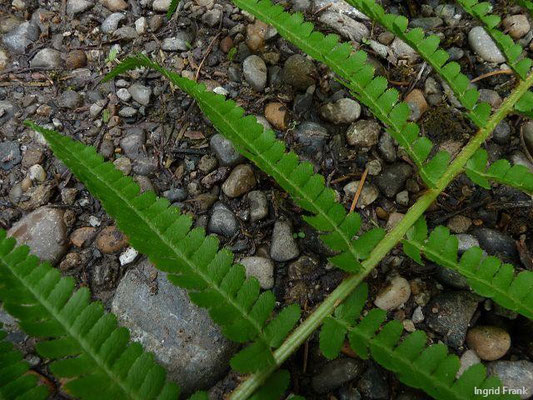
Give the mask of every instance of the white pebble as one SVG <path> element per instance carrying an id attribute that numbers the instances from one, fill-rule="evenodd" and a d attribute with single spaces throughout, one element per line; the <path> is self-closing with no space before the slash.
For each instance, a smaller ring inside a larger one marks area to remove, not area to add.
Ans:
<path id="1" fill-rule="evenodd" d="M 410 284 L 406 279 L 400 276 L 396 276 L 390 280 L 389 285 L 379 292 L 374 302 L 376 306 L 384 310 L 392 310 L 401 307 L 409 298 L 411 294 Z"/>
<path id="2" fill-rule="evenodd" d="M 28 171 L 28 177 L 33 181 L 44 182 L 46 179 L 46 173 L 44 169 L 41 165 L 37 164 L 36 164 L 32 166 L 31 166 Z"/>
<path id="3" fill-rule="evenodd" d="M 139 253 L 133 248 L 132 247 L 128 247 L 119 257 L 120 265 L 123 266 L 131 263 L 135 260 Z"/>

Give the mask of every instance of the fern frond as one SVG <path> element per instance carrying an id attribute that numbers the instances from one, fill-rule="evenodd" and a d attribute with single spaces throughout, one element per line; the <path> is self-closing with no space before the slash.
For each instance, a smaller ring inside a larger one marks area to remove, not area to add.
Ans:
<path id="1" fill-rule="evenodd" d="M 318 174 L 314 174 L 312 165 L 308 162 L 300 162 L 295 152 L 286 152 L 284 141 L 277 140 L 273 131 L 264 129 L 253 116 L 244 116 L 244 110 L 222 96 L 206 90 L 204 85 L 198 84 L 162 67 L 145 56 L 140 55 L 125 60 L 108 75 L 108 79 L 126 71 L 142 66 L 155 69 L 196 100 L 202 110 L 219 132 L 232 141 L 238 151 L 253 162 L 261 169 L 275 179 L 278 184 L 292 196 L 296 204 L 315 215 L 303 217 L 308 223 L 321 232 L 327 232 L 320 237 L 331 249 L 341 253 L 329 259 L 333 264 L 348 272 L 358 272 L 361 268 L 360 262 L 384 236 L 384 230 L 375 228 L 354 239 L 361 226 L 361 217 L 356 213 L 347 214 L 343 206 L 336 202 L 334 191 L 326 187 L 324 178 Z"/>
<path id="2" fill-rule="evenodd" d="M 51 361 L 49 368 L 56 377 L 69 379 L 64 388 L 71 394 L 81 399 L 107 398 L 112 399 L 176 399 L 180 393 L 176 384 L 165 382 L 165 370 L 153 361 L 152 354 L 143 352 L 142 346 L 137 343 L 129 344 L 129 330 L 118 327 L 115 315 L 105 312 L 101 303 L 90 302 L 90 293 L 86 287 L 74 291 L 75 283 L 72 278 L 61 278 L 58 270 L 30 255 L 28 246 L 16 246 L 15 238 L 7 238 L 5 231 L 0 230 L 0 298 L 6 311 L 19 320 L 20 327 L 30 336 L 41 338 L 36 347 L 37 353 Z"/>
<path id="3" fill-rule="evenodd" d="M 7 333 L 1 330 L 2 326 L 0 322 L 0 399 L 4 400 L 45 400 L 48 396 L 48 389 L 43 385 L 39 385 L 36 376 L 26 373 L 29 369 L 29 364 L 24 360 L 20 351 L 14 349 L 13 345 L 6 340 Z"/>
<path id="4" fill-rule="evenodd" d="M 480 128 L 484 126 L 490 115 L 490 106 L 486 103 L 478 103 L 479 93 L 475 88 L 471 87 L 470 79 L 462 73 L 459 64 L 455 62 L 447 62 L 450 57 L 448 53 L 443 49 L 439 47 L 440 39 L 435 35 L 425 36 L 424 32 L 421 28 L 417 28 L 408 30 L 408 20 L 403 16 L 391 14 L 387 14 L 383 8 L 373 0 L 345 0 L 350 4 L 381 25 L 415 50 L 447 83 L 453 91 L 459 101 L 468 112 L 467 114 L 472 121 Z"/>
<path id="5" fill-rule="evenodd" d="M 523 57 L 523 48 L 508 35 L 500 31 L 497 27 L 501 21 L 500 17 L 490 13 L 492 10 L 492 5 L 487 2 L 478 2 L 478 0 L 457 0 L 457 3 L 469 14 L 480 21 L 485 29 L 505 56 L 509 65 L 523 81 L 525 80 L 531 68 L 533 61 L 527 57 Z"/>
<path id="6" fill-rule="evenodd" d="M 221 326 L 225 337 L 240 343 L 255 341 L 231 359 L 232 367 L 241 372 L 249 372 L 274 362 L 271 349 L 277 347 L 299 319 L 300 309 L 295 305 L 288 306 L 273 319 L 269 321 L 275 306 L 275 296 L 269 290 L 259 294 L 260 288 L 256 278 L 246 278 L 244 266 L 233 264 L 233 254 L 227 249 L 219 250 L 219 240 L 213 235 L 206 236 L 202 228 L 191 229 L 192 219 L 188 216 L 181 214 L 179 209 L 170 205 L 167 199 L 159 198 L 152 192 L 139 193 L 139 186 L 129 177 L 125 176 L 110 163 L 104 161 L 94 148 L 75 141 L 52 130 L 47 130 L 28 121 L 26 124 L 43 135 L 55 155 L 64 162 L 74 174 L 102 204 L 106 210 L 116 221 L 121 231 L 129 237 L 131 245 L 140 252 L 147 255 L 157 268 L 167 273 L 167 278 L 174 284 L 188 290 L 189 298 L 196 304 L 207 309 L 212 319 Z"/>
<path id="7" fill-rule="evenodd" d="M 278 33 L 317 61 L 324 63 L 337 74 L 341 81 L 351 92 L 353 96 L 367 107 L 386 126 L 389 133 L 406 151 L 419 170 L 420 176 L 428 186 L 433 187 L 444 172 L 449 162 L 450 156 L 447 152 L 441 151 L 432 159 L 427 161 L 434 145 L 428 138 L 419 136 L 420 130 L 417 124 L 408 121 L 410 114 L 409 106 L 404 102 L 399 101 L 399 94 L 396 89 L 388 88 L 388 81 L 382 76 L 374 76 L 374 67 L 367 62 L 367 54 L 363 51 L 353 52 L 352 46 L 348 43 L 340 43 L 337 35 L 326 35 L 314 30 L 313 24 L 304 21 L 302 15 L 298 13 L 294 14 L 287 13 L 280 5 L 273 5 L 270 0 L 233 0 L 235 5 L 266 23 L 275 27 Z"/>
<path id="8" fill-rule="evenodd" d="M 289 385 L 290 379 L 290 375 L 288 371 L 284 370 L 278 370 L 270 376 L 262 386 L 249 400 L 280 400 L 287 389 Z"/>
<path id="9" fill-rule="evenodd" d="M 468 177 L 475 183 L 487 189 L 491 189 L 490 180 L 507 185 L 533 195 L 533 175 L 526 166 L 516 165 L 512 166 L 507 160 L 501 159 L 493 163 L 487 168 L 488 153 L 483 149 L 479 149 L 467 163 L 465 167 L 465 171 Z"/>
<path id="10" fill-rule="evenodd" d="M 481 364 L 474 365 L 456 379 L 460 364 L 457 356 L 449 354 L 446 346 L 442 343 L 427 346 L 427 335 L 422 331 L 418 330 L 402 338 L 403 326 L 398 320 L 385 323 L 387 313 L 380 309 L 373 309 L 357 323 L 367 297 L 367 284 L 362 284 L 345 300 L 343 309 L 337 309 L 334 316 L 326 318 L 320 333 L 320 347 L 324 355 L 331 359 L 337 357 L 347 334 L 352 348 L 362 360 L 371 358 L 385 368 L 395 373 L 401 382 L 411 387 L 423 390 L 435 399 L 444 400 L 466 400 L 478 397 L 474 392 L 474 387 L 486 389 L 500 387 L 500 381 L 494 377 L 487 377 L 485 367 Z M 518 399 L 518 396 L 504 395 L 494 395 L 493 399 Z"/>
<path id="11" fill-rule="evenodd" d="M 533 119 L 533 93 L 532 91 L 528 91 L 524 93 L 524 94 L 518 101 L 515 105 L 514 110 L 522 114 L 531 119 Z"/>
<path id="12" fill-rule="evenodd" d="M 503 307 L 521 314 L 528 318 L 533 320 L 533 271 L 524 271 L 516 274 L 514 267 L 510 264 L 504 264 L 496 257 L 484 256 L 481 248 L 473 247 L 469 249 L 458 259 L 458 240 L 456 236 L 450 234 L 449 229 L 443 226 L 438 226 L 428 235 L 428 229 L 424 218 L 420 218 L 412 228 L 403 242 L 403 248 L 405 253 L 416 262 L 422 264 L 421 254 L 428 259 L 444 267 L 455 270 L 465 277 L 470 286 L 477 294 L 491 299 Z"/>
<path id="13" fill-rule="evenodd" d="M 181 0 L 171 0 L 171 2 L 167 11 L 166 17 L 169 19 L 173 16 L 176 11 Z"/>

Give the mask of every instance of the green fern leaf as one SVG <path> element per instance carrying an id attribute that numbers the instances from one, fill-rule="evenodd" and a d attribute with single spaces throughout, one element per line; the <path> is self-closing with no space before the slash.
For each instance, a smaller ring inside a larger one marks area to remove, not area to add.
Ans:
<path id="1" fill-rule="evenodd" d="M 232 266 L 233 254 L 225 249 L 219 250 L 218 238 L 205 235 L 203 229 L 197 228 L 191 230 L 192 219 L 182 214 L 177 207 L 171 207 L 167 199 L 159 198 L 152 192 L 139 193 L 139 187 L 130 177 L 126 177 L 111 164 L 98 155 L 93 147 L 86 146 L 54 131 L 45 129 L 27 121 L 29 126 L 43 135 L 56 156 L 61 159 L 100 201 L 108 213 L 115 218 L 118 226 L 130 239 L 130 244 L 142 253 L 147 255 L 157 268 L 167 273 L 169 281 L 188 290 L 190 300 L 202 307 L 207 308 L 212 319 L 221 326 L 224 334 L 230 339 L 242 343 L 255 340 L 256 342 L 236 355 L 232 364 L 241 372 L 250 372 L 273 363 L 270 343 L 279 344 L 281 335 L 291 330 L 297 320 L 294 306 L 279 319 L 268 321 L 275 307 L 274 295 L 268 291 L 259 295 L 259 286 L 255 278 L 245 278 L 244 266 Z M 269 324 L 275 325 L 280 333 L 265 335 L 270 331 Z M 252 352 L 257 359 L 247 359 L 243 355 Z"/>
<path id="2" fill-rule="evenodd" d="M 487 377 L 485 367 L 481 364 L 475 365 L 462 374 L 460 378 L 456 379 L 460 364 L 458 357 L 448 353 L 447 347 L 443 344 L 439 344 L 427 346 L 427 337 L 424 332 L 418 330 L 404 337 L 402 324 L 397 321 L 392 321 L 385 324 L 386 312 L 379 309 L 373 309 L 357 323 L 340 318 L 336 315 L 325 320 L 324 324 L 320 333 L 320 348 L 327 358 L 334 358 L 338 356 L 340 351 L 339 342 L 342 344 L 347 333 L 352 348 L 358 356 L 364 359 L 371 357 L 383 367 L 395 373 L 401 382 L 414 388 L 423 390 L 435 399 L 444 400 L 463 400 L 475 398 L 474 387 L 481 388 L 496 388 L 502 385 L 495 377 Z M 345 302 L 361 305 L 366 298 L 366 284 L 361 284 Z M 518 396 L 504 394 L 492 396 L 495 399 L 518 399 Z M 334 336 L 333 341 L 329 336 Z"/>
<path id="3" fill-rule="evenodd" d="M 303 17 L 299 14 L 290 14 L 284 11 L 281 6 L 272 4 L 271 0 L 233 0 L 236 6 L 252 14 L 264 22 L 275 27 L 281 35 L 317 61 L 325 63 L 337 74 L 341 81 L 361 103 L 368 107 L 371 112 L 381 121 L 385 124 L 389 133 L 406 151 L 417 167 L 424 182 L 430 187 L 434 187 L 439 177 L 437 172 L 445 170 L 447 159 L 443 158 L 436 159 L 429 167 L 428 172 L 427 159 L 433 146 L 429 139 L 425 139 L 430 148 L 423 151 L 416 148 L 416 142 L 419 136 L 419 127 L 408 120 L 410 112 L 408 105 L 404 102 L 398 102 L 400 94 L 394 89 L 387 89 L 387 80 L 382 76 L 374 77 L 374 68 L 366 62 L 367 54 L 363 51 L 358 51 L 354 53 L 352 47 L 345 43 L 340 45 L 338 36 L 334 35 L 324 36 L 321 32 L 314 31 L 311 23 L 303 21 Z"/>
<path id="4" fill-rule="evenodd" d="M 272 374 L 263 385 L 249 400 L 280 400 L 289 386 L 290 379 L 290 375 L 288 371 L 284 370 L 278 370 Z"/>
<path id="5" fill-rule="evenodd" d="M 166 19 L 171 19 L 171 18 L 174 14 L 176 11 L 181 0 L 171 0 L 171 2 L 167 11 L 166 17 L 168 18 Z"/>
<path id="6" fill-rule="evenodd" d="M 529 91 L 527 91 L 520 99 L 515 105 L 515 109 L 516 111 L 525 115 L 530 118 L 533 118 L 533 92 Z"/>
<path id="7" fill-rule="evenodd" d="M 179 394 L 178 386 L 165 382 L 165 370 L 154 362 L 151 354 L 143 352 L 142 346 L 137 343 L 129 344 L 129 333 L 127 329 L 118 327 L 115 315 L 105 312 L 101 303 L 90 302 L 90 292 L 85 288 L 74 290 L 75 283 L 72 278 L 61 278 L 58 270 L 30 255 L 28 246 L 17 247 L 14 238 L 7 238 L 5 231 L 0 230 L 0 298 L 6 311 L 19 320 L 21 327 L 27 334 L 44 339 L 36 344 L 37 353 L 50 360 L 49 368 L 56 377 L 70 379 L 64 387 L 68 392 L 81 399 L 109 398 L 116 399 L 176 399 Z"/>
<path id="8" fill-rule="evenodd" d="M 212 92 L 206 91 L 205 87 L 165 69 L 145 56 L 140 55 L 125 60 L 107 76 L 107 80 L 129 70 L 143 66 L 157 70 L 196 100 L 205 114 L 219 131 L 235 145 L 239 152 L 252 161 L 261 169 L 275 179 L 280 186 L 290 193 L 298 205 L 315 215 L 304 218 L 311 226 L 324 233 L 320 238 L 332 249 L 341 253 L 330 260 L 333 264 L 348 272 L 358 272 L 361 268 L 360 261 L 362 261 L 384 235 L 383 229 L 373 229 L 357 239 L 352 239 L 359 230 L 361 222 L 359 215 L 355 213 L 347 214 L 343 206 L 336 202 L 334 191 L 326 187 L 324 179 L 321 175 L 314 174 L 312 165 L 308 162 L 300 162 L 296 153 L 285 151 L 285 144 L 275 138 L 275 133 L 271 130 L 265 130 L 253 116 L 244 116 L 244 110 L 236 106 L 234 102 Z"/>
<path id="9" fill-rule="evenodd" d="M 39 400 L 48 398 L 48 389 L 43 385 L 39 385 L 36 376 L 26 373 L 29 369 L 28 363 L 24 361 L 22 355 L 19 351 L 14 349 L 12 344 L 6 340 L 7 333 L 1 330 L 2 325 L 0 322 L 0 399 L 11 400 Z"/>
<path id="10" fill-rule="evenodd" d="M 532 15 L 533 17 L 533 2 L 529 0 L 514 0 L 517 4 L 524 8 L 528 10 L 531 16 Z"/>
<path id="11" fill-rule="evenodd" d="M 450 57 L 447 52 L 438 47 L 440 40 L 437 36 L 432 35 L 424 38 L 424 32 L 419 28 L 407 30 L 408 23 L 406 18 L 386 13 L 382 7 L 373 0 L 345 0 L 350 4 L 355 7 L 388 30 L 418 52 L 425 61 L 432 66 L 435 71 L 446 81 L 464 107 L 469 111 L 467 115 L 479 127 L 483 127 L 488 119 L 490 112 L 490 105 L 487 110 L 487 104 L 478 104 L 479 92 L 470 87 L 470 81 L 465 75 L 461 73 L 459 64 L 452 62 L 446 63 Z"/>
<path id="12" fill-rule="evenodd" d="M 501 20 L 499 16 L 491 14 L 492 9 L 492 5 L 487 2 L 478 3 L 477 0 L 456 0 L 465 10 L 469 14 L 480 21 L 483 25 L 485 29 L 505 56 L 509 65 L 521 79 L 525 80 L 530 70 L 533 63 L 531 59 L 522 57 L 523 51 L 522 47 L 513 40 L 510 36 L 503 33 L 497 29 Z"/>
<path id="13" fill-rule="evenodd" d="M 452 269 L 458 272 L 466 278 L 471 288 L 479 295 L 490 298 L 501 306 L 521 314 L 528 318 L 533 319 L 533 271 L 524 271 L 516 274 L 512 265 L 502 263 L 497 257 L 485 257 L 479 247 L 469 248 L 458 260 L 458 240 L 454 235 L 450 235 L 448 228 L 441 226 L 436 227 L 428 236 L 427 227 L 424 232 L 425 222 L 422 217 L 413 227 L 404 242 L 404 251 L 406 245 L 417 250 L 418 254 L 422 253 L 428 259 L 444 267 Z M 407 255 L 419 262 L 419 258 L 413 257 L 411 251 L 406 251 Z"/>

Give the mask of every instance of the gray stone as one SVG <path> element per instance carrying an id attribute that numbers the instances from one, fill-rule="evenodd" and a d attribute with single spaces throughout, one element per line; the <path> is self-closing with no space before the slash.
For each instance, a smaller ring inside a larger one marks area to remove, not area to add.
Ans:
<path id="1" fill-rule="evenodd" d="M 478 298 L 467 291 L 443 292 L 435 297 L 429 303 L 425 312 L 427 324 L 432 329 L 443 336 L 443 341 L 452 347 L 457 348 L 463 345 L 469 324 L 477 308 L 478 302 Z"/>
<path id="2" fill-rule="evenodd" d="M 531 160 L 533 160 L 533 121 L 528 121 L 528 122 L 524 124 L 521 130 L 521 135 L 523 142 L 524 149 L 523 149 L 526 154 L 529 154 Z M 528 167 L 532 166 L 531 165 L 530 163 Z M 516 164 L 516 162 L 512 163 Z"/>
<path id="3" fill-rule="evenodd" d="M 161 46 L 162 50 L 169 51 L 185 51 L 190 49 L 192 45 L 194 39 L 193 35 L 186 31 L 178 31 L 174 37 L 166 38 L 163 41 Z"/>
<path id="4" fill-rule="evenodd" d="M 120 146 L 126 155 L 130 158 L 135 160 L 144 157 L 144 152 L 143 147 L 145 140 L 145 134 L 143 130 L 138 128 L 134 128 L 128 131 L 127 131 L 125 136 L 120 140 Z"/>
<path id="5" fill-rule="evenodd" d="M 409 25 L 413 28 L 421 28 L 425 30 L 433 29 L 443 25 L 444 21 L 441 18 L 437 17 L 423 17 L 419 18 L 415 18 L 410 21 Z"/>
<path id="6" fill-rule="evenodd" d="M 302 153 L 307 156 L 319 159 L 323 151 L 326 141 L 329 136 L 327 129 L 318 123 L 312 122 L 302 122 L 297 128 L 295 132 L 295 138 L 302 147 Z"/>
<path id="7" fill-rule="evenodd" d="M 4 142 L 0 142 L 0 166 L 3 170 L 8 171 L 16 165 L 20 163 L 22 158 L 19 146 L 17 142 L 11 141 L 6 141 Z"/>
<path id="8" fill-rule="evenodd" d="M 506 61 L 505 57 L 494 42 L 487 32 L 480 25 L 471 29 L 468 35 L 468 39 L 470 46 L 478 56 L 488 62 L 497 63 L 502 63 Z"/>
<path id="9" fill-rule="evenodd" d="M 394 140 L 393 139 L 388 132 L 384 132 L 380 137 L 378 143 L 378 149 L 381 155 L 385 161 L 390 163 L 395 161 L 397 156 L 396 153 L 396 148 L 394 144 Z"/>
<path id="10" fill-rule="evenodd" d="M 504 145 L 509 143 L 511 139 L 511 128 L 507 121 L 504 120 L 499 123 L 496 127 L 493 132 L 493 140 L 497 143 L 501 145 Z"/>
<path id="11" fill-rule="evenodd" d="M 116 93 L 118 98 L 123 101 L 126 102 L 128 102 L 131 98 L 132 97 L 128 89 L 124 88 L 120 88 Z"/>
<path id="12" fill-rule="evenodd" d="M 436 266 L 436 273 L 435 275 L 437 279 L 440 282 L 451 287 L 459 289 L 468 289 L 469 287 L 468 281 L 458 272 L 454 270 L 440 266 Z"/>
<path id="13" fill-rule="evenodd" d="M 118 39 L 121 40 L 132 40 L 137 38 L 138 34 L 135 28 L 131 26 L 124 26 L 114 31 L 113 36 Z"/>
<path id="14" fill-rule="evenodd" d="M 376 178 L 376 184 L 382 193 L 386 196 L 390 198 L 394 197 L 398 192 L 402 190 L 405 184 L 406 180 L 410 177 L 412 172 L 412 168 L 408 164 L 402 163 L 396 163 L 385 168 L 381 175 Z"/>
<path id="15" fill-rule="evenodd" d="M 44 48 L 37 53 L 30 62 L 30 66 L 34 68 L 36 67 L 43 68 L 52 69 L 61 67 L 62 63 L 61 54 L 59 51 L 49 48 Z"/>
<path id="16" fill-rule="evenodd" d="M 120 282 L 110 308 L 117 316 L 120 324 L 130 329 L 133 340 L 142 343 L 145 349 L 154 353 L 156 360 L 164 366 L 168 372 L 168 378 L 178 383 L 186 394 L 199 389 L 207 389 L 226 373 L 229 359 L 236 350 L 236 346 L 223 337 L 218 326 L 211 320 L 206 311 L 191 303 L 186 291 L 171 284 L 160 271 L 152 284 L 155 268 L 145 259 L 136 268 L 129 270 Z M 157 290 L 153 290 L 155 283 Z"/>
<path id="17" fill-rule="evenodd" d="M 222 10 L 218 9 L 211 9 L 213 10 L 208 10 L 202 17 L 202 22 L 207 25 L 211 27 L 215 27 L 215 26 L 219 25 L 220 22 L 222 18 L 223 14 Z"/>
<path id="18" fill-rule="evenodd" d="M 378 143 L 379 135 L 381 130 L 380 126 L 377 122 L 370 120 L 360 120 L 351 125 L 346 132 L 346 136 L 348 144 L 355 146 L 370 148 Z"/>
<path id="19" fill-rule="evenodd" d="M 300 253 L 295 239 L 292 233 L 292 229 L 289 223 L 285 221 L 277 221 L 274 226 L 270 251 L 270 255 L 273 260 L 281 262 L 290 260 L 296 258 Z"/>
<path id="20" fill-rule="evenodd" d="M 256 190 L 257 191 L 252 191 L 248 193 L 247 197 L 250 205 L 250 216 L 251 222 L 255 222 L 264 218 L 268 215 L 268 204 L 266 196 L 263 192 Z"/>
<path id="21" fill-rule="evenodd" d="M 311 1 L 309 0 L 293 0 L 292 3 L 292 7 L 294 11 L 304 12 L 304 11 L 308 10 L 311 6 Z"/>
<path id="22" fill-rule="evenodd" d="M 359 392 L 369 399 L 384 400 L 389 399 L 389 385 L 387 381 L 386 376 L 382 370 L 373 363 L 372 363 L 362 375 L 357 385 Z"/>
<path id="23" fill-rule="evenodd" d="M 239 225 L 233 212 L 226 206 L 222 202 L 218 202 L 213 206 L 207 229 L 211 233 L 215 233 L 227 237 L 231 237 L 239 231 Z"/>
<path id="24" fill-rule="evenodd" d="M 518 254 L 515 241 L 509 236 L 499 231 L 488 228 L 478 228 L 472 231 L 473 236 L 476 237 L 480 244 L 480 247 L 485 250 L 489 254 L 499 256 L 508 261 L 515 260 Z"/>
<path id="25" fill-rule="evenodd" d="M 458 240 L 458 250 L 459 254 L 461 254 L 470 248 L 474 247 L 479 246 L 479 242 L 475 237 L 470 234 L 457 234 L 456 236 Z"/>
<path id="26" fill-rule="evenodd" d="M 498 361 L 489 363 L 487 367 L 488 373 L 499 377 L 505 387 L 517 390 L 527 389 L 527 393 L 520 394 L 520 399 L 526 399 L 530 398 L 533 391 L 533 363 L 525 360 L 519 361 Z"/>
<path id="27" fill-rule="evenodd" d="M 351 123 L 358 119 L 361 113 L 361 107 L 357 101 L 347 98 L 342 98 L 333 103 L 328 103 L 320 107 L 320 115 L 326 120 L 335 124 L 346 124 Z"/>
<path id="28" fill-rule="evenodd" d="M 255 90 L 259 91 L 263 91 L 266 85 L 267 81 L 267 68 L 265 63 L 261 57 L 255 55 L 251 55 L 244 60 L 243 65 L 243 75 L 245 79 Z"/>
<path id="29" fill-rule="evenodd" d="M 108 16 L 104 21 L 101 26 L 101 31 L 104 33 L 112 33 L 117 29 L 120 22 L 121 21 L 126 18 L 124 14 L 125 13 L 116 12 L 118 13 L 113 13 Z"/>
<path id="30" fill-rule="evenodd" d="M 362 189 L 358 200 L 356 206 L 358 208 L 364 208 L 373 203 L 379 196 L 379 192 L 376 186 L 370 183 L 365 182 Z M 360 181 L 354 181 L 344 185 L 343 190 L 346 195 L 346 201 L 351 203 L 359 186 Z"/>
<path id="31" fill-rule="evenodd" d="M 12 30 L 3 36 L 3 41 L 6 46 L 11 52 L 19 54 L 23 54 L 29 46 L 39 38 L 39 28 L 35 25 L 29 21 L 27 21 L 22 23 Z"/>
<path id="32" fill-rule="evenodd" d="M 331 11 L 349 16 L 354 19 L 365 20 L 369 19 L 366 15 L 353 6 L 348 4 L 345 0 L 313 0 L 314 9 L 317 10 L 323 9 L 327 9 Z"/>
<path id="33" fill-rule="evenodd" d="M 322 23 L 335 31 L 347 39 L 359 42 L 368 37 L 370 33 L 367 27 L 362 23 L 354 20 L 348 16 L 333 11 L 327 10 L 320 15 L 319 20 Z"/>
<path id="34" fill-rule="evenodd" d="M 150 100 L 152 92 L 151 88 L 138 83 L 134 83 L 128 90 L 130 93 L 133 99 L 142 105 L 146 106 L 150 104 Z"/>
<path id="35" fill-rule="evenodd" d="M 61 108 L 74 109 L 78 107 L 82 104 L 82 98 L 78 92 L 72 90 L 68 90 L 64 92 L 63 92 L 59 98 L 58 101 L 58 106 Z"/>
<path id="36" fill-rule="evenodd" d="M 177 202 L 185 200 L 187 197 L 187 190 L 182 188 L 173 188 L 163 192 L 163 196 L 167 198 L 170 202 Z"/>
<path id="37" fill-rule="evenodd" d="M 352 380 L 359 376 L 363 370 L 364 364 L 361 360 L 348 358 L 339 358 L 329 362 L 323 367 L 319 373 L 312 378 L 312 386 L 315 391 L 319 393 L 327 393 L 337 388 L 343 384 Z"/>
<path id="38" fill-rule="evenodd" d="M 66 11 L 69 16 L 73 16 L 75 15 L 83 12 L 94 6 L 94 4 L 92 1 L 82 0 L 68 0 L 66 8 Z"/>
<path id="39" fill-rule="evenodd" d="M 400 39 L 396 37 L 390 46 L 394 54 L 397 58 L 406 60 L 411 63 L 415 63 L 419 58 L 419 54 L 408 45 Z"/>
<path id="40" fill-rule="evenodd" d="M 315 83 L 314 78 L 316 74 L 316 69 L 312 61 L 305 57 L 299 54 L 296 54 L 289 57 L 285 63 L 282 72 L 282 78 L 284 82 L 291 85 L 300 90 L 304 90 Z"/>
<path id="41" fill-rule="evenodd" d="M 245 257 L 238 262 L 246 268 L 246 276 L 252 276 L 257 278 L 262 289 L 271 289 L 274 285 L 274 265 L 270 259 L 262 257 Z"/>
<path id="42" fill-rule="evenodd" d="M 211 137 L 210 144 L 210 148 L 215 154 L 221 166 L 232 166 L 237 164 L 243 161 L 244 157 L 238 153 L 231 142 L 225 138 L 220 134 L 216 134 Z"/>
<path id="43" fill-rule="evenodd" d="M 152 7 L 153 10 L 159 12 L 165 12 L 168 10 L 171 3 L 171 0 L 154 0 Z"/>
<path id="44" fill-rule="evenodd" d="M 528 19 L 526 15 L 515 15 L 509 16 L 502 21 L 504 29 L 509 32 L 509 35 L 515 39 L 519 39 L 526 35 L 530 31 L 531 27 Z"/>
<path id="45" fill-rule="evenodd" d="M 63 220 L 64 210 L 47 207 L 40 207 L 24 217 L 14 225 L 8 232 L 8 236 L 13 236 L 19 244 L 25 244 L 29 246 L 32 253 L 44 261 L 48 261 L 55 265 L 65 253 L 68 247 L 67 244 L 66 226 Z"/>
<path id="46" fill-rule="evenodd" d="M 130 118 L 134 116 L 138 113 L 138 110 L 130 106 L 128 106 L 121 108 L 119 111 L 119 116 L 126 118 Z"/>

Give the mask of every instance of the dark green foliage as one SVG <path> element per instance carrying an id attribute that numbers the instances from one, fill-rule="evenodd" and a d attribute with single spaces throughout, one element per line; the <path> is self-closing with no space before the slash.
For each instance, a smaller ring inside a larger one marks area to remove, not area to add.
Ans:
<path id="1" fill-rule="evenodd" d="M 326 318 L 320 334 L 320 347 L 325 356 L 331 359 L 337 357 L 347 334 L 352 348 L 360 358 L 366 359 L 371 357 L 383 367 L 395 373 L 400 381 L 412 387 L 423 390 L 435 399 L 446 400 L 474 399 L 480 396 L 474 394 L 474 387 L 488 389 L 500 386 L 499 380 L 494 377 L 487 377 L 485 367 L 481 364 L 476 364 L 463 373 L 460 378 L 455 378 L 460 365 L 458 357 L 450 354 L 444 344 L 427 345 L 427 335 L 422 331 L 418 330 L 406 336 L 403 335 L 403 325 L 397 321 L 386 322 L 386 312 L 379 309 L 372 309 L 364 317 L 360 318 L 367 296 L 367 284 L 361 284 L 344 303 L 346 308 L 335 311 L 335 316 Z M 490 397 L 494 399 L 517 399 L 518 396 L 503 394 Z"/>
<path id="2" fill-rule="evenodd" d="M 281 398 L 287 389 L 290 381 L 290 375 L 288 371 L 284 370 L 278 370 L 273 373 L 265 383 L 249 400 L 277 400 Z"/>
<path id="3" fill-rule="evenodd" d="M 50 361 L 49 368 L 56 377 L 69 379 L 63 388 L 79 399 L 136 399 L 140 400 L 157 399 L 177 399 L 180 389 L 174 384 L 165 382 L 165 370 L 153 361 L 152 354 L 143 352 L 142 346 L 137 343 L 129 343 L 129 330 L 118 327 L 115 315 L 105 312 L 100 303 L 90 301 L 90 294 L 87 288 L 74 289 L 75 284 L 73 278 L 61 278 L 58 270 L 30 255 L 27 246 L 17 247 L 14 238 L 6 238 L 6 232 L 0 229 L 0 299 L 5 310 L 19 320 L 20 326 L 27 334 L 42 339 L 36 344 L 37 353 Z M 14 390 L 28 390 L 31 377 L 22 377 L 19 384 L 14 385 Z M 31 389 L 37 399 L 43 397 L 41 387 Z M 25 367 L 21 362 L 17 364 L 23 374 Z M 3 375 L 0 375 L 0 394 L 2 390 Z M 12 384 L 19 381 L 14 374 Z M 16 374 L 16 367 L 9 372 Z"/>
<path id="4" fill-rule="evenodd" d="M 97 154 L 94 148 L 75 141 L 56 132 L 28 123 L 28 125 L 43 135 L 54 152 L 101 202 L 105 209 L 116 221 L 119 227 L 130 239 L 130 244 L 142 253 L 146 254 L 157 268 L 167 273 L 167 278 L 173 283 L 188 290 L 191 301 L 209 310 L 210 317 L 222 327 L 223 333 L 230 339 L 240 343 L 255 341 L 234 357 L 231 362 L 232 367 L 241 372 L 249 372 L 273 362 L 271 348 L 278 346 L 299 319 L 300 311 L 297 305 L 288 306 L 271 321 L 271 315 L 275 306 L 275 297 L 269 290 L 260 294 L 259 282 L 254 278 L 246 278 L 244 267 L 240 265 L 233 265 L 233 254 L 227 249 L 219 250 L 219 242 L 215 236 L 206 236 L 202 228 L 191 229 L 193 220 L 188 216 L 181 214 L 179 209 L 170 205 L 167 199 L 159 198 L 152 192 L 140 193 L 139 187 L 130 177 L 126 177 L 110 163 Z"/>
<path id="5" fill-rule="evenodd" d="M 434 229 L 428 237 L 428 230 L 425 220 L 421 217 L 413 227 L 404 241 L 404 252 L 418 263 L 423 264 L 421 256 L 422 254 L 428 259 L 444 267 L 455 270 L 466 278 L 471 288 L 481 296 L 492 298 L 493 301 L 506 308 L 517 312 L 533 320 L 533 271 L 523 271 L 516 275 L 514 267 L 510 264 L 504 264 L 498 258 L 484 256 L 482 250 L 478 247 L 469 248 L 458 260 L 458 240 L 456 236 L 450 234 L 448 228 L 440 226 Z"/>
<path id="6" fill-rule="evenodd" d="M 167 19 L 169 19 L 173 16 L 177 9 L 179 4 L 180 4 L 181 0 L 171 0 L 171 3 L 167 12 Z"/>
<path id="7" fill-rule="evenodd" d="M 24 361 L 22 355 L 19 351 L 14 349 L 13 345 L 6 339 L 7 333 L 0 329 L 0 399 L 4 400 L 37 400 L 46 399 L 48 395 L 48 391 L 47 387 L 38 384 L 36 376 L 27 373 L 29 369 L 28 363 Z M 1 329 L 3 324 L 0 324 Z"/>

